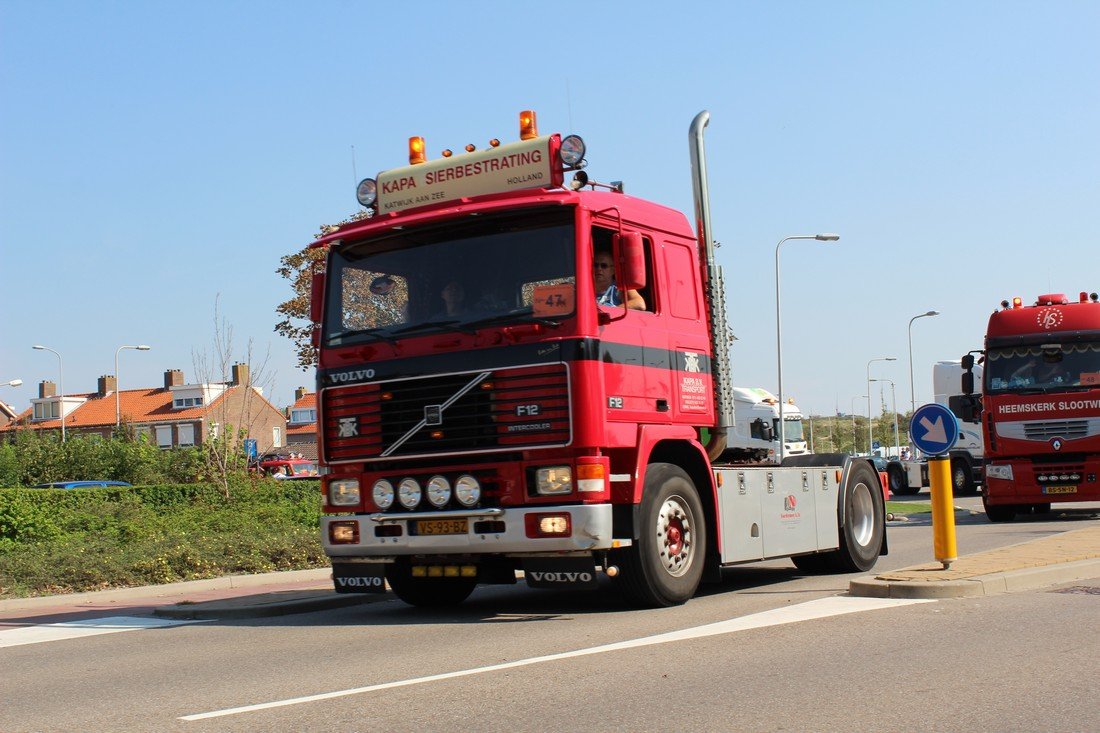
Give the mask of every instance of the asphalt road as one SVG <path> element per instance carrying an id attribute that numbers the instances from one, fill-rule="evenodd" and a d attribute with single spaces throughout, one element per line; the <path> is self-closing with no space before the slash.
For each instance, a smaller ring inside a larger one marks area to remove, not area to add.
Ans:
<path id="1" fill-rule="evenodd" d="M 412 609 L 395 600 L 323 612 L 245 621 L 211 621 L 0 647 L 0 731 L 538 731 L 917 730 L 1022 730 L 1075 731 L 1100 729 L 1100 708 L 1094 704 L 1095 681 L 1100 675 L 1094 627 L 1100 605 L 1100 580 L 1032 592 L 971 599 L 918 602 L 852 598 L 844 594 L 851 576 L 801 577 L 787 561 L 727 569 L 724 580 L 679 609 L 630 610 L 612 593 L 566 593 L 504 586 L 479 589 L 463 607 L 444 613 Z M 992 526 L 981 516 L 959 518 L 959 549 L 962 555 L 1100 523 L 1096 513 L 1076 511 L 1067 516 Z M 876 569 L 898 568 L 931 560 L 931 527 L 918 521 L 890 526 L 891 554 Z"/>

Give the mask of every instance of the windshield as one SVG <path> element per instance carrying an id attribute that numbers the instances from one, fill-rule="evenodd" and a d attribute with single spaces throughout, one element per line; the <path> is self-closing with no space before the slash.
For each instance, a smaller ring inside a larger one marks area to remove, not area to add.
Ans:
<path id="1" fill-rule="evenodd" d="M 538 322 L 555 326 L 574 312 L 575 296 L 574 230 L 571 209 L 556 209 L 481 216 L 393 232 L 366 242 L 352 243 L 333 251 L 329 264 L 324 339 L 329 347 L 380 339 L 392 342 L 402 338 L 443 331 L 471 332 L 483 326 L 523 322 Z"/>
<path id="2" fill-rule="evenodd" d="M 994 349 L 989 349 L 986 354 L 984 372 L 987 393 L 1060 391 L 1068 389 L 1100 386 L 1100 341 L 1069 344 L 1036 344 Z"/>
<path id="3" fill-rule="evenodd" d="M 802 423 L 801 419 L 795 418 L 784 418 L 784 437 L 786 442 L 800 442 L 805 440 Z"/>

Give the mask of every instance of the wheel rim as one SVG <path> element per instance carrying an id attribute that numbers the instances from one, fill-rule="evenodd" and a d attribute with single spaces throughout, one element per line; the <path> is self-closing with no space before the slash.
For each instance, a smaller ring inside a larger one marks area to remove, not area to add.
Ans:
<path id="1" fill-rule="evenodd" d="M 862 547 L 869 545 L 874 533 L 874 500 L 869 487 L 864 483 L 857 483 L 853 489 L 849 506 L 850 516 L 849 526 L 851 527 L 853 539 Z"/>
<path id="2" fill-rule="evenodd" d="M 665 500 L 658 513 L 655 531 L 657 546 L 662 566 L 669 575 L 676 577 L 682 576 L 690 569 L 695 552 L 693 535 L 694 521 L 689 507 L 681 497 L 673 496 Z"/>
<path id="3" fill-rule="evenodd" d="M 954 471 L 954 485 L 956 489 L 960 489 L 964 488 L 966 479 L 965 473 L 964 469 L 960 468 L 956 468 Z"/>

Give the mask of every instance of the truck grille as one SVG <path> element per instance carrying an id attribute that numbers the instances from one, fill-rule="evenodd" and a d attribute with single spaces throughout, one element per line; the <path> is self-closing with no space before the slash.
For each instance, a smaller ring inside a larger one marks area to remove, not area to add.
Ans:
<path id="1" fill-rule="evenodd" d="M 1002 423 L 998 423 L 996 432 L 999 437 L 1019 440 L 1044 441 L 1057 437 L 1065 439 L 1075 439 L 1100 435 L 1100 419 L 1094 418 L 1075 419 L 1040 421 L 1022 421 Z"/>
<path id="2" fill-rule="evenodd" d="M 321 393 L 325 461 L 334 463 L 367 460 L 496 451 L 567 445 L 571 441 L 568 374 L 563 363 L 399 380 L 326 389 Z"/>

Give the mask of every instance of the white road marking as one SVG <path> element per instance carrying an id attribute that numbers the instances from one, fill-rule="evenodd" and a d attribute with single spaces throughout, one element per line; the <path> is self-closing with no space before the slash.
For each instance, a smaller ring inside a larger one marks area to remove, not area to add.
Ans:
<path id="1" fill-rule="evenodd" d="M 890 599 L 844 596 L 834 596 L 715 623 L 647 637 L 593 647 L 482 667 L 282 700 L 184 716 L 180 720 L 194 721 L 245 713 L 409 686 L 584 656 L 684 640 L 694 639 L 752 629 L 818 619 L 838 615 L 931 602 L 925 599 Z"/>
<path id="2" fill-rule="evenodd" d="M 178 620 L 141 617 L 115 616 L 111 617 L 31 626 L 0 630 L 0 648 L 86 637 L 104 634 L 146 629 L 169 627 L 184 624 L 197 623 L 193 620 Z"/>

